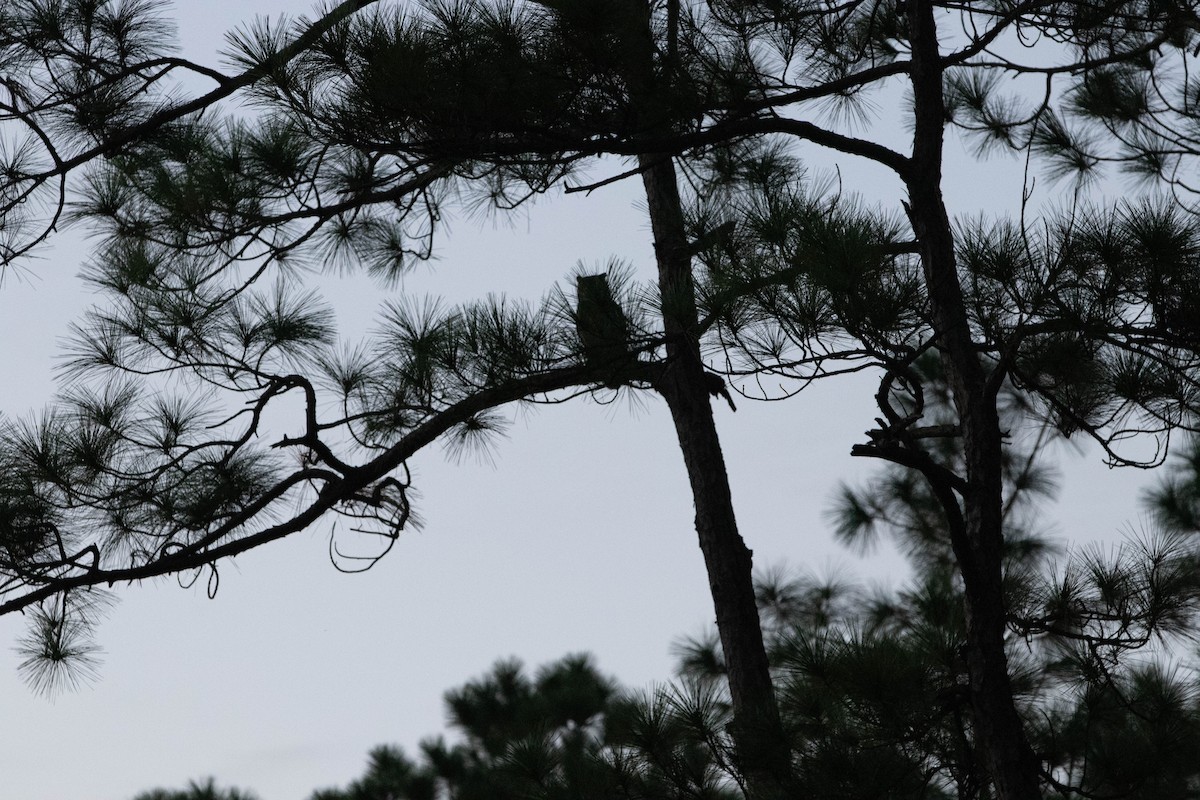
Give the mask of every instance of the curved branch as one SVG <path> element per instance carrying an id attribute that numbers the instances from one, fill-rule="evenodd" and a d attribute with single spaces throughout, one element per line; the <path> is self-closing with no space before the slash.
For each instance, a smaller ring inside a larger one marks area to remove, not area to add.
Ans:
<path id="1" fill-rule="evenodd" d="M 92 565 L 84 572 L 60 577 L 30 576 L 42 585 L 0 604 L 0 616 L 14 612 L 73 588 L 144 580 L 199 568 L 304 530 L 340 504 L 362 499 L 363 494 L 403 465 L 408 459 L 447 431 L 483 411 L 530 397 L 603 381 L 594 367 L 579 365 L 537 373 L 482 390 L 459 401 L 412 430 L 399 441 L 362 466 L 352 467 L 340 476 L 326 470 L 301 470 L 282 480 L 243 510 L 195 542 L 183 545 L 144 564 L 116 569 L 102 569 Z M 314 500 L 287 520 L 216 546 L 209 546 L 238 531 L 296 486 L 315 477 L 325 481 Z M 645 380 L 657 380 L 661 364 L 644 364 Z"/>

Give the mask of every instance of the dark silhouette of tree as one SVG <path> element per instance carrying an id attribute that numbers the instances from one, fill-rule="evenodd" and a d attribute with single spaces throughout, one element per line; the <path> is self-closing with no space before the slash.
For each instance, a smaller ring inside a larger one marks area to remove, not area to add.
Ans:
<path id="1" fill-rule="evenodd" d="M 231 788 L 226 790 L 218 789 L 213 779 L 209 778 L 202 782 L 190 781 L 184 790 L 169 790 L 157 789 L 139 794 L 134 800 L 256 800 L 256 795 L 236 788 Z"/>
<path id="2" fill-rule="evenodd" d="M 1193 439 L 1179 454 L 1170 471 L 1145 498 L 1146 504 L 1158 523 L 1171 532 L 1182 534 L 1200 533 L 1200 441 Z"/>
<path id="3" fill-rule="evenodd" d="M 962 649 L 966 640 L 962 582 L 936 498 L 895 466 L 841 497 L 832 514 L 848 544 L 862 547 L 864 536 L 890 534 L 903 544 L 917 570 L 907 586 L 887 593 L 847 581 L 777 570 L 757 576 L 756 594 L 787 746 L 800 796 L 854 798 L 983 798 L 995 791 L 980 752 Z M 1194 754 L 1200 743 L 1200 690 L 1193 653 L 1159 647 L 1150 640 L 1193 632 L 1200 587 L 1197 541 L 1134 542 L 1113 556 L 1083 552 L 1057 564 L 1059 554 L 1036 531 L 1037 510 L 1052 493 L 1052 480 L 1031 451 L 1006 463 L 1006 481 L 1014 488 L 1006 519 L 1005 589 L 1015 613 L 1064 609 L 1035 636 L 1013 625 L 1006 638 L 1018 706 L 1046 772 L 1045 796 L 1191 797 L 1200 773 Z M 739 798 L 747 794 L 730 733 L 731 703 L 719 637 L 714 634 L 679 641 L 677 682 L 644 693 L 621 689 L 582 656 L 569 656 L 528 675 L 516 661 L 500 661 L 487 674 L 445 694 L 451 736 L 425 739 L 414 757 L 387 745 L 371 751 L 364 775 L 345 788 L 318 791 L 312 800 L 435 800 L 439 798 Z"/>
<path id="4" fill-rule="evenodd" d="M 652 291 L 617 293 L 640 369 L 624 384 L 661 395 L 671 412 L 697 508 L 696 527 L 709 574 L 744 770 L 759 797 L 784 792 L 796 776 L 786 752 L 754 598 L 750 554 L 738 532 L 710 404 L 713 385 L 703 355 L 720 352 L 727 373 L 808 379 L 851 369 L 879 370 L 879 424 L 854 451 L 918 473 L 941 515 L 962 587 L 965 674 L 977 748 L 998 799 L 1038 798 L 1045 772 L 1020 715 L 1005 636 L 1015 614 L 1004 593 L 1006 433 L 998 403 L 1003 385 L 1016 387 L 1027 412 L 1099 441 L 1116 463 L 1158 465 L 1172 431 L 1195 428 L 1195 223 L 1186 201 L 1072 209 L 1037 225 L 953 224 L 941 192 L 947 124 L 1024 152 L 1050 175 L 1092 176 L 1107 157 L 1185 190 L 1196 9 L 1178 2 L 864 3 L 547 0 L 539 3 L 437 3 L 405 10 L 366 1 L 342 3 L 314 22 L 247 28 L 235 42 L 236 75 L 172 59 L 143 4 L 23 6 L 0 16 L 0 60 L 34 77 L 9 83 L 3 121 L 30 134 L 5 160 L 3 202 L 8 257 L 21 255 L 53 231 L 75 173 L 82 197 L 73 215 L 105 231 L 90 278 L 113 299 L 79 328 L 71 365 L 80 385 L 41 424 L 11 427 L 0 446 L 4 476 L 2 613 L 39 605 L 35 631 L 51 664 L 70 661 L 65 631 L 87 625 L 88 587 L 173 573 L 214 572 L 219 560 L 300 530 L 332 511 L 390 543 L 410 518 L 404 461 L 439 436 L 477 437 L 494 427 L 497 406 L 611 383 L 588 361 L 565 296 L 534 310 L 496 301 L 449 311 L 396 305 L 378 352 L 338 354 L 325 310 L 287 278 L 292 263 L 308 254 L 389 277 L 432 251 L 439 220 L 455 194 L 505 209 L 554 186 L 588 190 L 624 177 L 641 177 L 655 246 L 657 281 Z M 903 217 L 861 207 L 803 182 L 787 148 L 800 140 L 888 168 L 906 188 Z M 912 147 L 863 137 L 820 110 L 854 111 L 902 86 Z M 307 424 L 264 451 L 254 441 L 282 395 L 304 397 Z M 917 360 L 936 350 L 952 414 L 933 420 Z M 183 374 L 233 401 L 165 400 L 155 380 Z M 214 80 L 211 93 L 179 102 L 158 88 L 178 69 Z M 601 155 L 629 157 L 633 170 L 588 184 L 581 170 Z M 1038 102 L 1005 100 L 996 85 L 1007 74 L 1038 82 Z M 260 114 L 221 118 L 217 104 L 237 94 L 256 101 Z M 1133 437 L 1158 441 L 1150 459 L 1124 453 L 1120 444 Z M 1098 157 L 1086 137 L 1105 129 L 1117 155 Z M 341 400 L 340 416 L 319 414 L 325 395 Z M 954 442 L 955 459 L 938 459 L 943 440 Z"/>
<path id="5" fill-rule="evenodd" d="M 441 736 L 422 741 L 418 762 L 393 747 L 380 747 L 371 752 L 366 775 L 343 790 L 326 790 L 315 793 L 312 800 L 372 800 L 385 797 L 411 799 L 453 796 L 462 800 L 528 797 L 531 791 L 562 797 L 602 797 L 614 787 L 598 756 L 603 739 L 605 717 L 616 701 L 616 683 L 599 673 L 587 656 L 569 656 L 541 668 L 531 679 L 516 660 L 498 662 L 488 674 L 446 694 L 445 700 L 451 727 L 460 741 L 449 743 Z"/>
<path id="6" fill-rule="evenodd" d="M 772 621 L 767 632 L 780 707 L 798 777 L 796 787 L 808 796 L 851 798 L 974 798 L 991 796 L 989 778 L 977 750 L 959 649 L 964 639 L 961 593 L 945 575 L 928 577 L 893 596 L 869 595 L 862 587 L 778 573 L 759 582 L 760 611 Z M 727 729 L 731 716 L 717 637 L 709 641 L 688 640 L 681 644 L 680 682 L 651 692 L 609 693 L 587 721 L 587 736 L 528 714 L 526 724 L 513 724 L 514 709 L 539 706 L 535 695 L 525 694 L 531 683 L 507 662 L 472 687 L 488 689 L 482 697 L 468 690 L 475 714 L 494 719 L 496 690 L 517 678 L 522 691 L 504 694 L 508 725 L 488 728 L 486 744 L 472 720 L 460 720 L 464 692 L 450 692 L 452 732 L 463 741 L 450 746 L 441 738 L 425 740 L 415 760 L 393 746 L 373 749 L 364 776 L 342 790 L 317 791 L 312 800 L 432 800 L 443 797 L 737 798 L 745 795 Z M 1199 685 L 1183 664 L 1174 670 L 1155 663 L 1113 664 L 1104 679 L 1060 658 L 1062 651 L 1027 653 L 1015 678 L 1022 710 L 1036 720 L 1030 735 L 1058 785 L 1047 788 L 1045 797 L 1061 798 L 1086 794 L 1132 797 L 1189 797 L 1200 772 L 1193 756 L 1200 737 Z M 1019 657 L 1022 643 L 1015 638 L 1008 645 Z"/>
<path id="7" fill-rule="evenodd" d="M 1039 529 L 1040 508 L 1054 490 L 1054 476 L 1040 460 L 1046 440 L 1057 433 L 1054 420 L 1044 417 L 1036 429 L 1008 449 L 1003 467 L 1005 484 L 1003 583 L 1008 620 L 1005 640 L 1017 709 L 1041 763 L 1045 796 L 1184 796 L 1197 777 L 1189 751 L 1197 745 L 1196 686 L 1191 655 L 1179 645 L 1191 638 L 1200 608 L 1200 552 L 1196 538 L 1168 529 L 1128 538 L 1110 553 L 1096 547 L 1061 552 Z M 892 534 L 926 580 L 899 596 L 849 604 L 855 629 L 911 636 L 949 648 L 950 661 L 925 651 L 923 664 L 945 664 L 952 679 L 939 692 L 957 691 L 960 704 L 969 665 L 961 656 L 968 634 L 960 600 L 967 587 L 953 554 L 953 543 L 945 517 L 936 513 L 940 503 L 929 487 L 894 467 L 862 489 L 845 488 L 833 515 L 839 537 L 856 547 L 869 547 L 881 533 Z M 959 742 L 959 761 L 939 778 L 952 778 L 957 797 L 988 796 L 989 772 L 978 758 L 976 708 L 963 703 L 948 717 L 957 727 L 937 740 Z M 1013 433 L 1028 416 L 1021 389 L 1006 384 L 999 393 L 1002 425 Z M 944 441 L 935 459 L 952 470 L 963 459 L 957 442 Z M 926 359 L 915 365 L 925 386 L 944 386 L 936 364 Z M 934 421 L 953 407 L 943 392 L 934 392 L 931 404 Z M 932 635 L 929 613 L 943 629 Z M 1130 744 L 1130 750 L 1117 753 L 1118 741 Z"/>
<path id="8" fill-rule="evenodd" d="M 908 584 L 894 591 L 779 569 L 757 575 L 755 591 L 787 744 L 801 796 L 853 798 L 980 798 L 992 796 L 993 787 L 979 750 L 962 649 L 966 640 L 962 581 L 936 497 L 907 471 L 893 465 L 858 488 L 846 487 L 829 514 L 841 539 L 854 549 L 869 546 L 881 535 L 894 536 L 916 569 Z M 1191 797 L 1200 778 L 1200 687 L 1193 651 L 1163 646 L 1194 632 L 1200 600 L 1200 547 L 1193 530 L 1153 539 L 1131 539 L 1117 552 L 1061 553 L 1038 529 L 1039 511 L 1054 494 L 1054 475 L 1038 460 L 1042 442 L 1036 436 L 1007 460 L 1005 591 L 1016 621 L 1005 636 L 1018 706 L 1046 772 L 1044 796 L 1058 800 L 1076 796 Z M 677 642 L 677 681 L 645 693 L 621 688 L 584 656 L 567 656 L 530 674 L 515 660 L 499 661 L 487 674 L 445 694 L 451 736 L 425 739 L 414 757 L 390 745 L 371 750 L 364 775 L 345 788 L 316 791 L 312 800 L 437 800 L 441 798 L 740 798 L 746 791 L 729 731 L 731 705 L 721 644 L 715 633 Z M 926 357 L 917 367 L 930 386 L 944 385 L 936 364 Z M 1163 481 L 1164 488 L 1195 477 L 1183 459 Z M 1023 414 L 1009 386 L 1006 423 L 1018 423 Z M 952 414 L 944 393 L 930 405 L 937 414 Z M 951 443 L 944 442 L 939 458 L 959 459 Z"/>

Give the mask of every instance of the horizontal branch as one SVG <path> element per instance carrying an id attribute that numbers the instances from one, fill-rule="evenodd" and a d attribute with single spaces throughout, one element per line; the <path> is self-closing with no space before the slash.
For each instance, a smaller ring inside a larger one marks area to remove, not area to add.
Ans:
<path id="1" fill-rule="evenodd" d="M 167 124 L 208 108 L 219 101 L 258 82 L 305 51 L 332 27 L 358 11 L 378 1 L 376 0 L 346 0 L 314 22 L 290 43 L 262 63 L 252 67 L 233 77 L 218 76 L 215 72 L 199 70 L 219 81 L 218 87 L 203 95 L 159 111 L 141 122 L 119 131 L 98 144 L 62 161 L 51 170 L 33 177 L 46 179 L 64 174 L 95 159 L 115 153 L 125 146 L 138 141 Z M 190 69 L 199 69 L 197 65 L 187 64 Z"/>
<path id="2" fill-rule="evenodd" d="M 836 151 L 869 159 L 887 167 L 903 177 L 907 176 L 911 166 L 906 156 L 876 142 L 839 133 L 806 121 L 773 115 L 765 115 L 719 121 L 701 129 L 677 133 L 648 135 L 640 132 L 632 132 L 615 135 L 576 128 L 533 132 L 502 132 L 483 142 L 478 135 L 468 136 L 459 141 L 440 135 L 435 139 L 419 139 L 380 141 L 364 140 L 352 142 L 355 147 L 380 153 L 413 155 L 418 154 L 435 159 L 456 159 L 505 162 L 515 158 L 521 163 L 547 164 L 603 155 L 632 156 L 669 153 L 675 155 L 744 138 L 774 134 L 787 134 Z M 620 177 L 630 177 L 638 171 L 630 171 Z"/>
<path id="3" fill-rule="evenodd" d="M 947 468 L 935 462 L 927 453 L 918 449 L 903 447 L 894 442 L 880 443 L 855 444 L 851 449 L 851 456 L 879 458 L 903 466 L 918 470 L 933 484 L 938 484 L 952 488 L 960 494 L 965 493 L 968 485 L 964 479 Z M 938 433 L 945 434 L 945 430 Z"/>
<path id="4" fill-rule="evenodd" d="M 309 505 L 288 519 L 252 534 L 215 546 L 210 544 L 236 532 L 292 488 L 312 477 L 312 470 L 302 470 L 287 477 L 243 511 L 196 542 L 183 545 L 144 564 L 116 569 L 102 569 L 95 565 L 80 573 L 59 577 L 36 576 L 42 585 L 0 604 L 0 616 L 21 610 L 66 590 L 89 586 L 139 581 L 197 569 L 304 530 L 341 503 L 352 501 L 360 493 L 402 466 L 404 462 L 450 429 L 484 411 L 535 396 L 592 384 L 602 380 L 594 366 L 578 365 L 533 374 L 479 391 L 459 401 L 415 428 L 395 444 L 364 465 L 350 468 L 340 478 L 327 480 Z M 654 381 L 659 365 L 644 364 L 644 380 Z"/>

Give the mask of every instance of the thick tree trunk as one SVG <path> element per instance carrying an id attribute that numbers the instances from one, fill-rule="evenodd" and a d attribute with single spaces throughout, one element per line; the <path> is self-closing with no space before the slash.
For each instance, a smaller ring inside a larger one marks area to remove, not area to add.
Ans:
<path id="1" fill-rule="evenodd" d="M 726 667 L 734 718 L 732 730 L 737 757 L 751 800 L 782 800 L 790 783 L 790 752 L 784 738 L 765 650 L 752 579 L 752 555 L 738 532 L 725 463 L 712 412 L 711 397 L 700 352 L 692 261 L 672 154 L 640 154 L 639 162 L 653 235 L 666 343 L 666 365 L 654 385 L 669 407 L 690 483 L 696 512 L 695 525 L 705 563 Z M 625 10 L 636 23 L 627 29 L 630 39 L 624 67 L 634 109 L 648 134 L 654 133 L 662 115 L 660 101 L 661 81 L 670 79 L 656 72 L 650 5 L 646 0 L 629 0 Z M 670 39 L 678 20 L 669 13 Z M 668 45 L 668 62 L 675 57 L 674 46 Z M 614 3 L 614 14 L 623 7 Z"/>
<path id="2" fill-rule="evenodd" d="M 667 365 L 656 387 L 669 407 L 690 481 L 696 511 L 695 524 L 706 567 L 724 656 L 735 720 L 734 735 L 739 761 L 754 800 L 781 797 L 787 782 L 789 755 L 783 738 L 757 610 L 752 579 L 752 555 L 738 532 L 726 468 L 714 420 L 696 333 L 698 322 L 691 265 L 674 165 L 670 156 L 641 156 L 640 161 L 654 239 L 666 337 Z"/>
<path id="3" fill-rule="evenodd" d="M 998 800 L 1035 800 L 1040 797 L 1040 765 L 1030 746 L 1013 697 L 1004 644 L 1006 617 L 1002 587 L 1003 523 L 1002 437 L 996 402 L 997 386 L 981 363 L 973 341 L 956 265 L 953 234 L 940 190 L 944 118 L 942 74 L 932 0 L 913 0 L 908 9 L 911 29 L 915 122 L 912 166 L 906 178 L 914 230 L 919 240 L 931 310 L 962 430 L 966 472 L 962 516 L 952 527 L 952 541 L 965 586 L 966 637 L 965 656 L 969 673 L 976 742 L 991 777 Z"/>

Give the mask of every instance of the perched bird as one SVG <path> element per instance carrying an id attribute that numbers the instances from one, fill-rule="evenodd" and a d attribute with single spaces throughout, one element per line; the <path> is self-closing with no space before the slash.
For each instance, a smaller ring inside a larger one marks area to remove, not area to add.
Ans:
<path id="1" fill-rule="evenodd" d="M 728 389 L 725 380 L 720 375 L 705 371 L 704 376 L 706 389 L 710 396 L 715 397 L 721 396 L 725 399 L 732 411 L 737 412 L 736 406 Z"/>
<path id="2" fill-rule="evenodd" d="M 583 354 L 588 366 L 610 369 L 613 374 L 605 380 L 605 386 L 612 389 L 619 388 L 624 382 L 618 375 L 623 364 L 633 359 L 629 349 L 630 323 L 623 310 L 613 296 L 609 286 L 607 272 L 596 275 L 581 275 L 577 277 L 577 303 L 575 319 L 577 333 L 583 348 Z"/>

